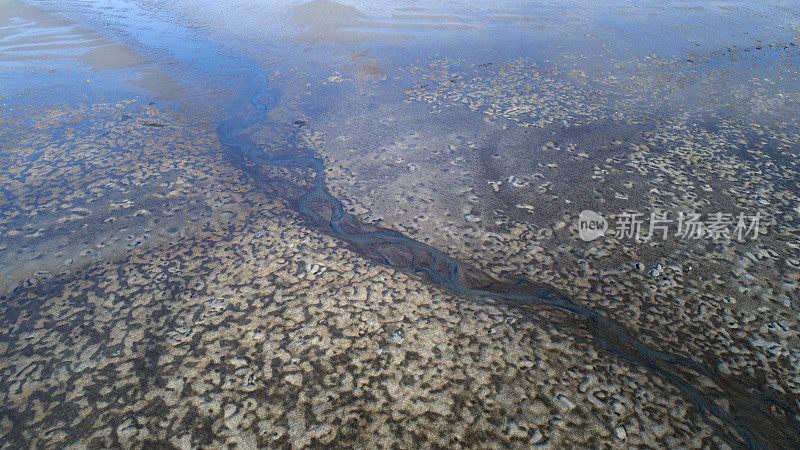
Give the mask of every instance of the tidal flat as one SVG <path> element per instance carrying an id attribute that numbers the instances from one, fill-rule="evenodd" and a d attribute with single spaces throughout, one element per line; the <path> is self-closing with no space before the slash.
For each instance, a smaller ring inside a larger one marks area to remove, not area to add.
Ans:
<path id="1" fill-rule="evenodd" d="M 442 448 L 797 448 L 800 431 L 800 8 L 788 2 L 507 2 L 212 1 L 202 6 L 180 0 L 120 0 L 99 4 L 68 0 L 48 3 L 0 0 L 0 394 L 0 445 L 4 448 L 218 448 Z M 586 237 L 586 210 L 604 219 L 605 232 Z"/>

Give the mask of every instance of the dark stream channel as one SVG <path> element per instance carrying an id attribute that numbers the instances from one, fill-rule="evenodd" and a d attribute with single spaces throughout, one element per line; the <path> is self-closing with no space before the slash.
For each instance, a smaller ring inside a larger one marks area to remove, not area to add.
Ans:
<path id="1" fill-rule="evenodd" d="M 254 75 L 239 102 L 246 113 L 238 113 L 218 126 L 219 137 L 229 153 L 230 160 L 253 177 L 253 181 L 276 195 L 283 195 L 307 222 L 320 230 L 341 240 L 360 255 L 374 262 L 423 278 L 467 299 L 496 302 L 519 311 L 533 320 L 532 309 L 544 306 L 568 312 L 578 319 L 574 326 L 586 327 L 594 337 L 596 345 L 605 350 L 608 355 L 642 367 L 678 387 L 695 406 L 703 419 L 734 448 L 793 448 L 800 440 L 800 415 L 789 403 L 772 394 L 761 392 L 746 381 L 729 379 L 702 366 L 687 356 L 650 348 L 617 323 L 598 312 L 574 302 L 553 288 L 525 278 L 500 280 L 480 270 L 465 264 L 428 245 L 414 240 L 394 230 L 364 223 L 344 210 L 342 202 L 330 194 L 326 186 L 324 161 L 317 154 L 286 157 L 270 157 L 251 140 L 244 130 L 267 120 L 270 104 L 263 101 L 271 98 L 267 81 L 260 73 Z M 303 170 L 306 177 L 303 183 L 265 177 L 262 170 L 265 166 Z M 721 401 L 727 403 L 729 407 L 720 406 Z"/>

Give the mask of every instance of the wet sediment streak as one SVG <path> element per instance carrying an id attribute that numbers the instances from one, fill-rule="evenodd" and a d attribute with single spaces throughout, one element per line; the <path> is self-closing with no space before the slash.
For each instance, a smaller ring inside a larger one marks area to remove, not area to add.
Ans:
<path id="1" fill-rule="evenodd" d="M 342 203 L 329 193 L 326 185 L 324 161 L 316 154 L 268 155 L 247 135 L 247 130 L 265 120 L 271 104 L 277 102 L 276 97 L 264 102 L 266 80 L 260 77 L 252 77 L 250 85 L 243 93 L 239 105 L 248 105 L 256 111 L 244 117 L 236 116 L 220 124 L 218 128 L 220 140 L 227 150 L 232 163 L 249 174 L 257 186 L 287 200 L 309 224 L 345 242 L 360 255 L 376 263 L 419 276 L 448 290 L 470 299 L 493 302 L 516 310 L 532 320 L 539 320 L 538 312 L 544 308 L 561 312 L 570 317 L 559 324 L 587 329 L 594 338 L 596 344 L 631 364 L 642 367 L 678 388 L 696 406 L 698 414 L 721 437 L 732 446 L 738 448 L 794 448 L 800 439 L 800 415 L 790 400 L 782 400 L 778 394 L 760 392 L 753 381 L 728 379 L 717 371 L 710 370 L 688 357 L 651 348 L 634 337 L 622 326 L 596 311 L 578 304 L 552 288 L 522 277 L 499 279 L 483 271 L 456 260 L 437 249 L 403 235 L 397 231 L 365 223 L 345 211 Z M 277 169 L 282 172 L 276 177 L 273 171 Z"/>

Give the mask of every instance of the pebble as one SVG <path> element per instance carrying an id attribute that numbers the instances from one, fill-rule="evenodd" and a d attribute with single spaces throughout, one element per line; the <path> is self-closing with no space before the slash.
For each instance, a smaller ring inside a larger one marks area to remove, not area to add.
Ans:
<path id="1" fill-rule="evenodd" d="M 619 426 L 614 429 L 614 430 L 616 437 L 623 442 L 627 442 L 627 432 L 625 427 L 623 426 Z"/>
<path id="2" fill-rule="evenodd" d="M 303 380 L 303 376 L 297 373 L 292 373 L 294 374 L 289 374 L 284 377 L 285 381 L 290 384 L 294 386 L 299 386 L 302 384 Z"/>

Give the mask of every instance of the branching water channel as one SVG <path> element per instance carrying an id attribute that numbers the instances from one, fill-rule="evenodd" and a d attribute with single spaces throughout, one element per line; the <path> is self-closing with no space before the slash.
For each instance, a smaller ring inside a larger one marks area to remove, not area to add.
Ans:
<path id="1" fill-rule="evenodd" d="M 586 306 L 549 286 L 521 276 L 500 278 L 455 259 L 436 248 L 413 239 L 397 231 L 364 222 L 346 211 L 341 201 L 333 196 L 327 188 L 325 162 L 321 156 L 292 143 L 296 136 L 287 130 L 287 147 L 273 153 L 258 143 L 254 135 L 261 127 L 282 126 L 271 122 L 270 114 L 281 102 L 278 86 L 272 87 L 266 75 L 268 64 L 241 57 L 237 44 L 225 46 L 208 39 L 202 26 L 186 28 L 156 14 L 151 16 L 136 0 L 116 0 L 97 8 L 85 2 L 55 2 L 73 15 L 125 42 L 158 60 L 168 61 L 162 68 L 189 75 L 185 88 L 196 96 L 181 96 L 181 101 L 197 110 L 207 98 L 210 84 L 221 97 L 237 91 L 239 96 L 228 105 L 217 130 L 230 164 L 248 174 L 253 185 L 273 196 L 287 202 L 309 226 L 333 237 L 367 260 L 420 278 L 452 293 L 465 301 L 493 303 L 533 321 L 542 320 L 541 311 L 568 318 L 555 324 L 567 331 L 588 332 L 595 346 L 604 356 L 622 361 L 629 368 L 639 367 L 677 388 L 719 437 L 734 448 L 797 448 L 800 441 L 800 419 L 796 399 L 788 399 L 751 379 L 734 379 L 719 372 L 706 361 L 647 345 L 625 326 L 599 311 Z M 378 74 L 378 63 L 364 66 L 369 74 Z M 672 16 L 666 16 L 669 27 L 673 25 Z M 296 48 L 284 50 L 293 56 Z M 281 54 L 276 51 L 273 56 L 277 61 Z M 444 82 L 455 84 L 454 77 Z M 523 44 L 512 42 L 514 48 Z"/>
<path id="2" fill-rule="evenodd" d="M 641 367 L 679 388 L 694 405 L 704 421 L 732 446 L 738 448 L 794 448 L 800 440 L 800 415 L 788 402 L 756 390 L 751 383 L 729 379 L 701 365 L 687 356 L 651 348 L 643 343 L 619 324 L 600 313 L 571 300 L 554 289 L 523 277 L 511 280 L 501 280 L 455 259 L 432 247 L 403 235 L 397 231 L 364 223 L 344 210 L 342 202 L 330 194 L 326 186 L 324 160 L 318 155 L 300 153 L 296 156 L 270 156 L 252 140 L 247 131 L 256 125 L 266 123 L 269 110 L 278 100 L 269 89 L 268 81 L 259 73 L 249 78 L 250 82 L 237 103 L 242 109 L 219 125 L 218 133 L 231 161 L 252 176 L 254 182 L 285 198 L 308 223 L 345 243 L 360 255 L 372 261 L 422 278 L 438 285 L 466 299 L 481 301 L 489 300 L 514 309 L 533 320 L 533 309 L 545 307 L 563 311 L 574 316 L 578 325 L 589 330 L 597 345 L 609 355 Z M 269 168 L 298 169 L 305 175 L 302 183 L 264 176 L 264 170 Z"/>

